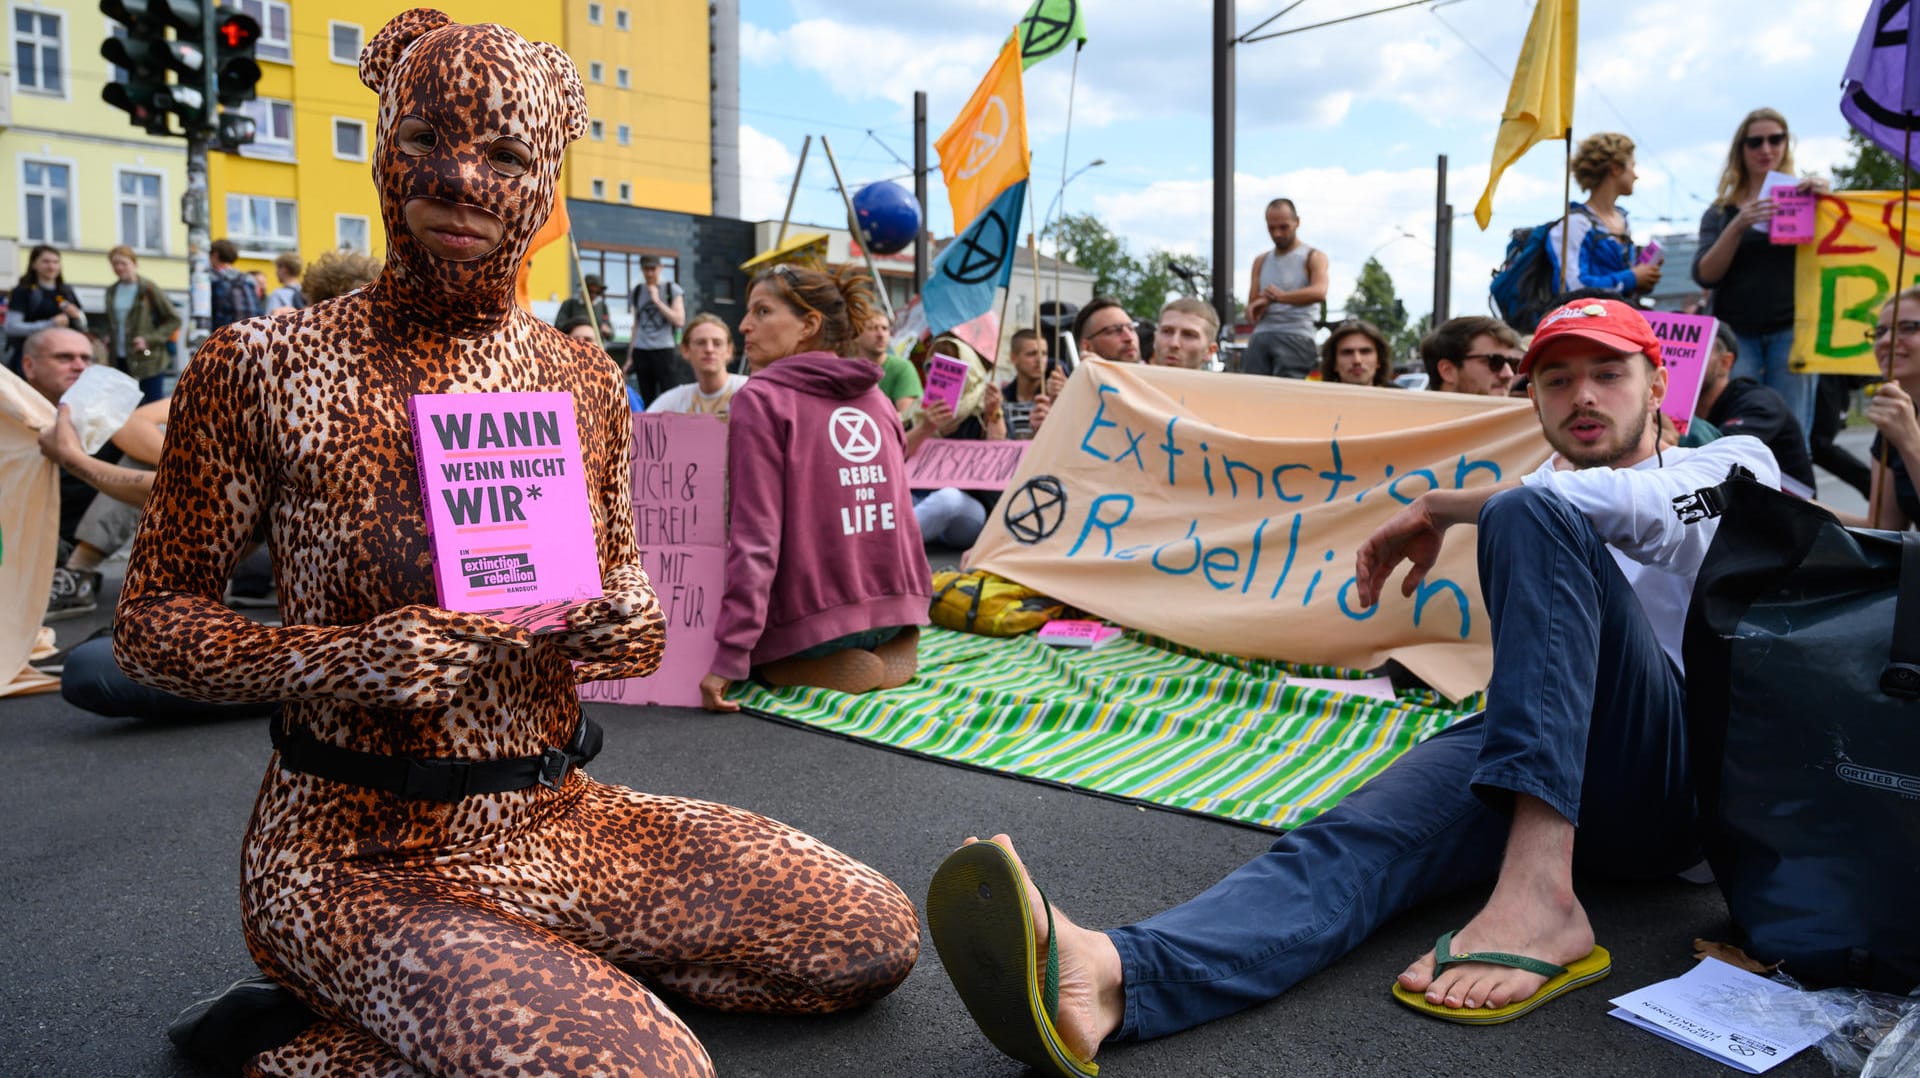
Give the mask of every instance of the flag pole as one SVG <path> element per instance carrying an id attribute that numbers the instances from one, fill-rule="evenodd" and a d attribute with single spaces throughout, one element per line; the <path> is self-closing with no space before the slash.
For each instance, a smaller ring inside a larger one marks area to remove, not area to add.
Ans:
<path id="1" fill-rule="evenodd" d="M 1907 251 L 1908 214 L 1912 184 L 1912 125 L 1916 116 L 1912 113 L 1903 111 L 1904 143 L 1902 158 L 1902 191 L 1900 241 L 1897 245 L 1896 272 L 1893 283 L 1896 324 L 1899 311 L 1899 295 L 1907 286 L 1904 267 Z M 1878 456 L 1879 472 L 1870 492 L 1870 502 L 1867 527 L 1876 527 L 1881 503 L 1882 480 L 1889 476 L 1888 439 L 1881 437 Z M 1907 105 L 1907 74 L 1911 65 L 1903 64 L 1902 87 L 1902 105 Z M 1912 43 L 1910 34 L 1904 48 L 1911 51 Z"/>
<path id="2" fill-rule="evenodd" d="M 1040 335 L 1041 327 L 1039 309 L 1041 298 L 1041 282 L 1038 262 L 1037 233 L 1039 227 L 1035 205 L 1034 184 L 1028 183 L 1028 214 L 1030 223 L 1029 236 L 1030 259 L 1032 264 L 1033 292 L 1033 326 L 1036 336 Z"/>
<path id="3" fill-rule="evenodd" d="M 1063 135 L 1063 147 L 1062 180 L 1059 194 L 1060 212 L 1063 218 L 1066 212 L 1064 197 L 1068 173 L 1071 129 L 1074 95 L 1077 84 L 1077 69 L 1080 52 L 1084 47 L 1084 41 L 1078 41 L 1076 45 L 1071 72 L 1067 108 L 1066 125 Z M 1062 274 L 1059 242 L 1056 234 L 1055 260 L 1056 264 L 1054 278 L 1055 287 L 1056 317 L 1061 302 Z M 1057 341 L 1047 341 L 1049 356 L 1053 353 Z M 1038 318 L 1038 300 L 1036 296 L 1036 323 Z"/>
<path id="4" fill-rule="evenodd" d="M 1563 199 L 1561 205 L 1563 211 L 1560 277 L 1555 283 L 1557 293 L 1570 290 L 1565 287 L 1567 279 L 1566 263 L 1569 258 L 1577 257 L 1567 249 L 1570 227 L 1571 155 L 1572 147 L 1570 125 L 1563 135 L 1565 146 L 1565 160 L 1563 178 Z"/>
<path id="5" fill-rule="evenodd" d="M 578 289 L 581 296 L 586 297 L 588 320 L 593 329 L 595 344 L 605 351 L 605 342 L 601 336 L 593 299 L 586 289 L 581 269 L 581 261 L 575 237 L 569 228 L 567 239 L 574 287 Z"/>

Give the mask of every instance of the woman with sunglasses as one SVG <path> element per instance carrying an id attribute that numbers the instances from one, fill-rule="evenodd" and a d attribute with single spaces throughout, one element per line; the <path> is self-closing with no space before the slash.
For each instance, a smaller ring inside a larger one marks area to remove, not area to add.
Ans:
<path id="1" fill-rule="evenodd" d="M 1865 523 L 1874 528 L 1903 530 L 1920 522 L 1920 495 L 1911 476 L 1920 468 L 1920 417 L 1916 416 L 1914 401 L 1920 398 L 1920 287 L 1905 290 L 1884 306 L 1873 332 L 1873 351 L 1886 380 L 1869 400 L 1865 414 L 1878 430 L 1871 452 L 1872 488 L 1875 493 L 1873 518 Z"/>
<path id="2" fill-rule="evenodd" d="M 1767 230 L 1777 207 L 1763 187 L 1770 173 L 1793 174 L 1792 147 L 1785 116 L 1770 108 L 1760 108 L 1745 116 L 1732 142 L 1715 201 L 1703 215 L 1692 275 L 1698 284 L 1712 292 L 1712 314 L 1728 325 L 1738 338 L 1739 354 L 1732 376 L 1753 378 L 1781 393 L 1804 431 L 1812 428 L 1815 376 L 1792 373 L 1787 363 L 1793 339 L 1795 246 L 1771 244 Z M 1826 181 L 1814 179 L 1802 181 L 1801 188 L 1826 192 Z"/>

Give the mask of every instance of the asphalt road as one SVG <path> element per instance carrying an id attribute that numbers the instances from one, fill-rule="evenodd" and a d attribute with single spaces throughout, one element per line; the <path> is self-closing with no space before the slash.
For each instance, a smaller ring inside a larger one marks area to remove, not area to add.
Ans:
<path id="1" fill-rule="evenodd" d="M 249 970 L 238 923 L 238 844 L 270 746 L 260 722 L 165 726 L 92 716 L 48 695 L 0 701 L 0 737 L 8 773 L 0 788 L 0 952 L 11 955 L 0 988 L 0 1074 L 186 1076 L 199 1072 L 172 1054 L 162 1030 L 179 1008 Z M 590 769 L 599 779 L 746 806 L 805 829 L 887 873 L 918 901 L 942 856 L 967 835 L 1011 831 L 1050 898 L 1089 926 L 1130 922 L 1182 901 L 1264 848 L 1271 837 L 1253 830 L 966 770 L 749 717 L 597 704 L 591 711 L 608 729 L 608 747 Z M 1463 924 L 1483 896 L 1466 894 L 1409 913 L 1348 957 L 1276 1001 L 1175 1037 L 1107 1048 L 1098 1059 L 1111 1078 L 1403 1074 L 1606 1076 L 1731 1074 L 1719 1065 L 1607 1016 L 1607 997 L 1685 972 L 1694 937 L 1728 938 L 1726 910 L 1715 888 L 1678 882 L 1630 889 L 1592 884 L 1582 888 L 1598 937 L 1615 955 L 1615 976 L 1505 1027 L 1467 1028 L 1427 1019 L 1400 1008 L 1387 993 L 1392 977 L 1443 930 Z M 860 1012 L 821 1019 L 766 1018 L 679 1008 L 725 1076 L 1012 1078 L 1024 1069 L 995 1053 L 966 1017 L 927 940 L 917 969 L 894 995 Z M 1802 1078 L 1831 1073 L 1817 1054 L 1807 1053 L 1772 1072 Z M 63 646 L 105 622 L 99 617 L 60 623 Z"/>

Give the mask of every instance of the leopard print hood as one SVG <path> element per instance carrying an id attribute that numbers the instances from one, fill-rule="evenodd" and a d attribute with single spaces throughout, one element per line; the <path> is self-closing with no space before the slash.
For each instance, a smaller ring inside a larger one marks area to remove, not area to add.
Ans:
<path id="1" fill-rule="evenodd" d="M 390 250 L 382 276 L 369 295 L 375 306 L 432 331 L 459 337 L 479 336 L 497 330 L 514 311 L 514 278 L 531 240 L 552 210 L 565 147 L 587 131 L 588 115 L 582 84 L 573 61 L 556 45 L 532 42 L 497 24 L 460 24 L 439 11 L 419 8 L 395 16 L 367 45 L 360 60 L 360 77 L 381 99 L 372 173 L 380 198 Z M 408 201 L 434 199 L 484 211 L 504 225 L 500 244 L 479 257 L 461 262 L 436 256 L 410 230 L 404 218 Z M 430 135 L 396 139 L 396 129 L 406 120 L 424 121 Z M 506 147 L 531 151 L 524 168 L 507 167 Z"/>

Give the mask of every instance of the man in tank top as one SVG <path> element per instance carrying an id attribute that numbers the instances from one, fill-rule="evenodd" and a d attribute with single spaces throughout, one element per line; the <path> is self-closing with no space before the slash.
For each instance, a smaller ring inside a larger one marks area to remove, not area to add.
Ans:
<path id="1" fill-rule="evenodd" d="M 1244 373 L 1304 378 L 1319 365 L 1314 335 L 1316 327 L 1315 308 L 1326 298 L 1329 271 L 1326 253 L 1302 244 L 1297 237 L 1299 218 L 1292 200 L 1280 198 L 1270 202 L 1265 211 L 1266 223 L 1276 249 L 1258 255 L 1253 262 L 1247 315 L 1256 324 L 1243 356 L 1240 370 Z"/>

